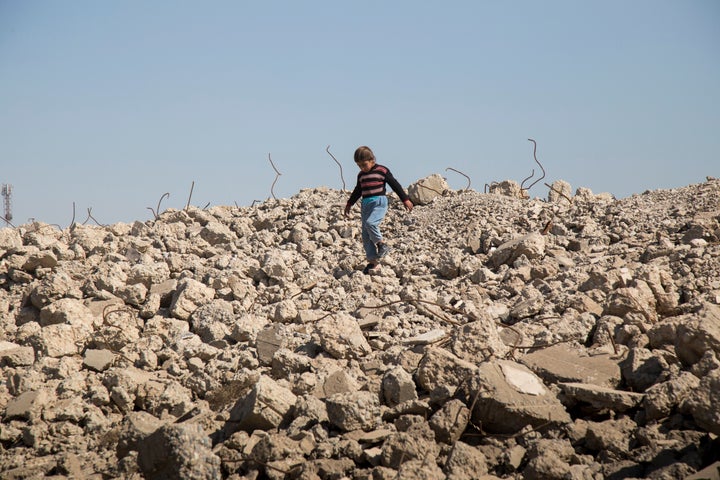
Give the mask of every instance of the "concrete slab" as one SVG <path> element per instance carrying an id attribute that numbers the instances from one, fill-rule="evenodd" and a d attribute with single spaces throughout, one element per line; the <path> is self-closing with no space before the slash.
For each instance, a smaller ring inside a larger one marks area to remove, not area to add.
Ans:
<path id="1" fill-rule="evenodd" d="M 599 410 L 612 410 L 618 412 L 622 412 L 638 406 L 644 398 L 644 394 L 622 391 L 589 384 L 575 383 L 570 382 L 566 383 L 559 383 L 559 385 L 565 395 L 573 400 L 587 403 Z"/>
<path id="2" fill-rule="evenodd" d="M 445 338 L 447 334 L 445 330 L 441 329 L 434 329 L 423 334 L 403 340 L 402 343 L 406 345 L 426 345 L 435 343 Z"/>
<path id="3" fill-rule="evenodd" d="M 492 362 L 484 362 L 478 369 L 477 375 L 468 382 L 470 386 L 467 402 L 475 404 L 472 414 L 472 420 L 477 425 L 481 425 L 486 432 L 504 434 L 515 433 L 528 425 L 535 427 L 543 425 L 568 423 L 572 421 L 569 415 L 554 393 L 543 385 L 542 380 L 522 364 L 506 360 L 499 360 Z"/>
<path id="4" fill-rule="evenodd" d="M 551 383 L 568 382 L 590 384 L 610 388 L 614 388 L 620 385 L 622 378 L 618 360 L 607 353 L 598 353 L 594 355 L 589 355 L 574 348 L 567 344 L 559 344 L 532 352 L 522 357 L 519 361 L 529 368 L 544 380 Z"/>

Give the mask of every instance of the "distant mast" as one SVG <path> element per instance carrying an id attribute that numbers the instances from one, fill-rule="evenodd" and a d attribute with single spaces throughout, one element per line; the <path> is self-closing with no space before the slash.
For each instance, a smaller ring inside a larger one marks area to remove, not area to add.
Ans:
<path id="1" fill-rule="evenodd" d="M 1 193 L 3 197 L 4 209 L 4 220 L 7 226 L 11 226 L 10 222 L 12 219 L 11 201 L 12 189 L 12 185 L 8 184 L 2 184 L 0 193 Z"/>

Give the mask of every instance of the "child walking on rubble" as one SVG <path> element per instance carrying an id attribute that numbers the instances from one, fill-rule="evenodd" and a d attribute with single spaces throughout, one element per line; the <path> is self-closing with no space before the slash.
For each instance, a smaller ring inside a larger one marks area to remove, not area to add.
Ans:
<path id="1" fill-rule="evenodd" d="M 346 204 L 344 213 L 347 217 L 352 206 L 361 198 L 361 228 L 363 245 L 368 263 L 362 272 L 369 274 L 378 269 L 380 259 L 387 255 L 390 249 L 383 239 L 379 226 L 388 211 L 388 200 L 386 196 L 386 184 L 390 186 L 403 203 L 407 211 L 412 211 L 413 204 L 404 190 L 387 167 L 376 163 L 375 155 L 368 146 L 359 146 L 354 153 L 354 159 L 360 170 L 357 177 L 357 183 Z"/>

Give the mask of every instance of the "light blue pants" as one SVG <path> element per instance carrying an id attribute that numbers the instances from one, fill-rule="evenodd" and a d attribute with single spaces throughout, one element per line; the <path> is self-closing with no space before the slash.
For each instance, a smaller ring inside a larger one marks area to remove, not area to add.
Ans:
<path id="1" fill-rule="evenodd" d="M 386 214 L 388 209 L 388 201 L 387 197 L 383 195 L 362 199 L 361 206 L 361 212 L 362 238 L 367 260 L 372 261 L 377 260 L 377 251 L 376 244 L 382 240 L 382 235 L 380 231 L 379 226 Z"/>

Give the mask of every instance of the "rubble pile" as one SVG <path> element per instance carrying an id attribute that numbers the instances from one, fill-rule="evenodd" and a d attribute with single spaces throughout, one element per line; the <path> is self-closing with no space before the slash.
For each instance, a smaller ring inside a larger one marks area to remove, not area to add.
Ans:
<path id="1" fill-rule="evenodd" d="M 546 199 L 532 199 L 512 180 L 491 185 L 488 193 L 450 190 L 438 174 L 408 187 L 417 208 L 407 214 L 394 196 L 382 230 L 393 249 L 376 274 L 365 275 L 357 210 L 350 219 L 342 215 L 347 192 L 324 188 L 307 189 L 288 199 L 270 200 L 250 207 L 224 206 L 164 211 L 155 220 L 105 226 L 75 224 L 64 230 L 38 222 L 0 231 L 0 476 L 4 479 L 374 479 L 686 479 L 720 462 L 720 183 L 717 179 L 679 189 L 650 191 L 619 200 L 557 181 Z"/>

